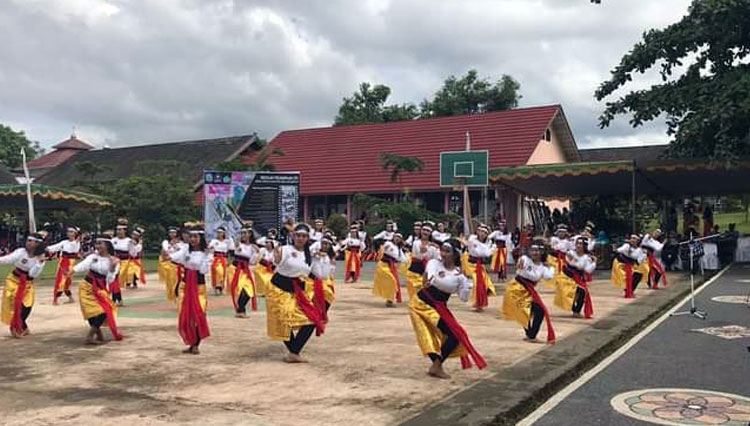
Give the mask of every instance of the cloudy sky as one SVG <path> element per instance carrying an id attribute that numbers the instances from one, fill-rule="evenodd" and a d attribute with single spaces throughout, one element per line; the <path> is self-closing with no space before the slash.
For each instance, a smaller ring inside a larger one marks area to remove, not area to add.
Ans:
<path id="1" fill-rule="evenodd" d="M 0 122 L 22 130 L 47 147 L 67 137 L 74 125 L 79 137 L 99 145 L 119 146 L 254 133 L 270 139 L 281 130 L 330 125 L 343 96 L 350 95 L 361 81 L 387 84 L 393 89 L 392 102 L 416 102 L 432 95 L 447 76 L 476 68 L 484 76 L 496 78 L 505 72 L 521 82 L 522 106 L 562 103 L 580 147 L 666 142 L 661 125 L 632 130 L 624 117 L 604 131 L 597 128 L 597 117 L 602 107 L 591 94 L 647 28 L 659 28 L 679 20 L 686 12 L 689 0 L 607 0 L 597 7 L 586 0 L 321 0 L 317 1 L 183 0 L 2 0 L 0 6 Z M 654 76 L 646 76 L 639 84 L 646 84 Z"/>

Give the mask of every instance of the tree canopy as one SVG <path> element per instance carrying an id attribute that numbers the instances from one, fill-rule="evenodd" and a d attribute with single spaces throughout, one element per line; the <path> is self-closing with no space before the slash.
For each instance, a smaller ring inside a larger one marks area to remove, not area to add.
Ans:
<path id="1" fill-rule="evenodd" d="M 344 125 L 370 123 L 379 123 L 465 114 L 504 110 L 516 107 L 520 98 L 520 84 L 509 75 L 503 75 L 498 81 L 494 82 L 487 78 L 480 78 L 477 71 L 472 68 L 462 77 L 451 76 L 444 81 L 443 85 L 435 94 L 432 100 L 424 99 L 419 106 L 409 103 L 385 105 L 392 91 L 388 86 L 381 84 L 372 85 L 366 82 L 360 84 L 359 91 L 344 99 L 335 120 L 334 125 Z"/>
<path id="2" fill-rule="evenodd" d="M 40 146 L 38 142 L 33 142 L 27 139 L 24 131 L 15 131 L 8 126 L 0 124 L 0 162 L 13 169 L 22 167 L 22 161 L 21 148 L 25 149 L 27 161 L 31 160 L 42 154 L 43 150 Z"/>
<path id="3" fill-rule="evenodd" d="M 422 160 L 416 157 L 407 157 L 385 152 L 381 152 L 379 156 L 381 161 L 381 165 L 384 170 L 390 170 L 390 181 L 394 183 L 399 181 L 402 172 L 410 173 L 423 170 L 424 164 Z"/>
<path id="4" fill-rule="evenodd" d="M 641 74 L 658 67 L 662 82 L 644 90 L 634 90 L 606 104 L 606 108 L 600 117 L 600 127 L 607 127 L 619 114 L 631 114 L 630 124 L 635 128 L 658 118 L 666 118 L 667 132 L 672 138 L 667 154 L 673 157 L 691 157 L 708 158 L 713 161 L 726 162 L 750 155 L 750 67 L 747 58 L 750 53 L 750 0 L 694 0 L 682 20 L 663 29 L 647 31 L 642 38 L 612 71 L 610 80 L 603 82 L 595 93 L 596 100 L 601 101 L 628 85 L 637 73 Z"/>

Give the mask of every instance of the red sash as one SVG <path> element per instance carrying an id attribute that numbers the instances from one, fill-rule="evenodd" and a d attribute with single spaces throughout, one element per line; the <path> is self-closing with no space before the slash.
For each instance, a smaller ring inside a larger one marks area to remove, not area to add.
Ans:
<path id="1" fill-rule="evenodd" d="M 570 274 L 577 285 L 585 291 L 584 302 L 584 317 L 588 319 L 592 318 L 594 310 L 593 309 L 593 304 L 587 282 L 582 271 L 579 271 L 571 267 L 565 268 Z"/>
<path id="2" fill-rule="evenodd" d="M 140 258 L 131 258 L 130 261 L 139 268 L 139 282 L 145 285 L 146 283 L 145 271 L 142 262 Z"/>
<path id="3" fill-rule="evenodd" d="M 487 363 L 480 353 L 473 346 L 466 331 L 463 329 L 447 306 L 446 302 L 436 300 L 424 288 L 421 293 L 429 303 L 437 312 L 443 321 L 462 346 L 467 350 L 468 354 L 461 356 L 462 369 L 467 369 L 472 367 L 471 359 L 472 358 L 478 369 L 482 369 L 486 367 Z"/>
<path id="4" fill-rule="evenodd" d="M 106 290 L 106 278 L 101 278 L 97 277 L 92 274 L 89 274 L 90 283 L 92 287 L 92 292 L 95 299 L 106 315 L 107 323 L 113 337 L 117 341 L 123 340 L 123 337 L 120 333 L 117 326 L 113 308 L 112 309 L 111 301 L 100 294 L 99 290 Z"/>
<path id="5" fill-rule="evenodd" d="M 565 253 L 561 251 L 556 251 L 557 266 L 556 273 L 560 273 L 562 272 L 565 261 Z"/>
<path id="6" fill-rule="evenodd" d="M 59 260 L 58 268 L 56 273 L 53 297 L 53 301 L 56 302 L 58 298 L 58 293 L 62 292 L 63 282 L 69 280 L 65 278 L 65 276 L 69 270 L 70 266 L 70 258 L 63 256 Z"/>
<path id="7" fill-rule="evenodd" d="M 319 336 L 323 334 L 325 330 L 325 323 L 320 312 L 310 301 L 300 285 L 300 280 L 296 277 L 292 282 L 295 299 L 298 306 L 315 327 L 316 331 L 316 336 Z"/>
<path id="8" fill-rule="evenodd" d="M 556 340 L 555 333 L 552 324 L 550 315 L 548 310 L 542 299 L 536 290 L 533 282 L 522 277 L 516 276 L 516 281 L 522 284 L 529 293 L 535 303 L 542 308 L 544 317 L 547 327 L 547 342 L 550 344 L 554 344 Z"/>
<path id="9" fill-rule="evenodd" d="M 111 294 L 117 294 L 121 293 L 120 283 L 119 276 L 119 272 L 109 284 Z"/>
<path id="10" fill-rule="evenodd" d="M 666 274 L 663 266 L 655 257 L 654 253 L 648 253 L 649 271 L 649 280 L 652 284 L 654 289 L 658 289 L 659 281 L 654 281 L 654 277 L 657 271 L 660 273 L 660 280 L 664 279 L 663 280 L 665 288 L 667 285 Z"/>
<path id="11" fill-rule="evenodd" d="M 487 285 L 485 281 L 485 275 L 484 269 L 481 258 L 477 258 L 476 261 L 475 276 L 476 274 L 476 299 L 474 307 L 479 308 L 483 308 L 488 306 Z"/>
<path id="12" fill-rule="evenodd" d="M 625 293 L 625 298 L 634 298 L 633 281 L 633 266 L 631 263 L 625 262 L 623 266 L 624 271 L 625 275 L 626 286 Z"/>
<path id="13" fill-rule="evenodd" d="M 261 259 L 260 264 L 265 267 L 267 272 L 271 274 L 273 274 L 274 270 L 273 271 L 273 266 L 271 262 L 266 260 L 262 260 Z"/>
<path id="14" fill-rule="evenodd" d="M 349 249 L 350 256 L 346 266 L 347 280 L 353 271 L 355 275 L 355 280 L 358 280 L 360 276 L 361 261 L 359 259 L 360 253 L 359 255 L 359 250 L 355 250 Z"/>
<path id="15" fill-rule="evenodd" d="M 198 271 L 192 270 L 187 270 L 185 276 L 185 283 L 182 304 L 178 321 L 178 331 L 185 344 L 191 346 L 197 344 L 199 338 L 204 339 L 210 336 L 210 332 L 205 312 L 202 309 L 200 304 L 198 284 Z"/>
<path id="16" fill-rule="evenodd" d="M 250 281 L 253 289 L 253 295 L 251 299 L 251 308 L 253 311 L 257 311 L 257 303 L 256 286 L 253 275 L 249 270 L 249 266 L 247 262 L 237 262 L 233 276 L 231 284 L 230 289 L 232 295 L 232 299 L 235 310 L 238 307 L 237 302 L 238 299 L 237 288 L 240 276 L 240 274 L 245 273 Z"/>
<path id="17" fill-rule="evenodd" d="M 395 281 L 396 291 L 396 303 L 402 303 L 401 285 L 400 284 L 399 275 L 396 266 L 396 262 L 392 261 L 386 261 L 389 267 L 389 269 Z"/>
<path id="18" fill-rule="evenodd" d="M 226 275 L 227 264 L 227 260 L 226 256 L 218 255 L 220 256 L 214 255 L 213 261 L 211 269 L 211 278 L 213 287 L 217 288 L 220 286 L 217 282 L 217 265 L 220 264 L 222 265 L 224 272 Z M 223 283 L 221 283 L 221 287 L 223 287 Z"/>
<path id="19" fill-rule="evenodd" d="M 493 272 L 499 272 L 502 279 L 505 280 L 507 277 L 507 249 L 505 246 L 501 247 L 498 246 L 495 261 L 493 265 Z"/>
<path id="20" fill-rule="evenodd" d="M 16 274 L 19 280 L 14 301 L 14 308 L 10 326 L 11 333 L 14 335 L 20 335 L 24 330 L 23 321 L 21 317 L 23 302 L 27 289 L 27 273 Z"/>
<path id="21" fill-rule="evenodd" d="M 323 281 L 319 278 L 315 278 L 313 281 L 313 305 L 319 312 L 323 321 L 327 323 L 328 319 L 327 315 L 325 295 L 323 285 Z"/>

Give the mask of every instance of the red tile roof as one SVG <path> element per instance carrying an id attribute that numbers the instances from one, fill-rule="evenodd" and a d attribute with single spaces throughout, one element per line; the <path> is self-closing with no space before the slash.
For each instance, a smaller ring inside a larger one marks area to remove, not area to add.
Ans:
<path id="1" fill-rule="evenodd" d="M 59 143 L 52 148 L 57 149 L 63 149 L 86 150 L 90 150 L 95 147 L 82 140 L 78 139 L 75 135 L 70 135 L 72 136 L 68 139 Z"/>
<path id="2" fill-rule="evenodd" d="M 376 193 L 398 192 L 403 188 L 422 191 L 439 189 L 439 153 L 443 151 L 459 151 L 465 149 L 465 133 L 470 132 L 472 150 L 490 150 L 489 167 L 524 165 L 555 118 L 565 121 L 561 106 L 551 105 L 480 114 L 445 117 L 433 119 L 284 131 L 271 141 L 272 145 L 283 150 L 285 155 L 271 157 L 270 161 L 278 171 L 301 171 L 301 194 L 306 195 L 343 194 L 361 192 Z M 422 158 L 424 170 L 418 173 L 402 173 L 401 183 L 391 183 L 388 171 L 382 169 L 379 157 L 381 152 Z M 574 153 L 576 149 L 572 135 L 568 135 Z"/>
<path id="3" fill-rule="evenodd" d="M 51 168 L 61 164 L 79 152 L 86 151 L 93 149 L 93 146 L 79 139 L 74 134 L 68 139 L 63 141 L 53 146 L 54 151 L 28 162 L 29 169 L 42 169 Z"/>

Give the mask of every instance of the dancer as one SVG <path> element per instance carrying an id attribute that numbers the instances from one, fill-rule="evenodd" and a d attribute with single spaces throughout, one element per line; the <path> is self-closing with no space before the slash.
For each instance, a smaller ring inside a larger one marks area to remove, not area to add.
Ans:
<path id="1" fill-rule="evenodd" d="M 95 239 L 95 253 L 90 254 L 81 262 L 76 265 L 68 272 L 67 277 L 72 278 L 73 274 L 87 272 L 86 276 L 79 284 L 79 302 L 84 320 L 88 321 L 90 328 L 86 340 L 87 344 L 102 344 L 104 339 L 101 327 L 106 321 L 114 340 L 122 340 L 122 336 L 118 329 L 116 321 L 117 309 L 111 298 L 106 284 L 115 280 L 119 274 L 120 261 L 118 257 L 114 256 L 115 249 L 110 238 L 101 236 Z"/>
<path id="2" fill-rule="evenodd" d="M 535 287 L 540 280 L 554 278 L 554 267 L 546 265 L 542 262 L 542 254 L 544 246 L 544 240 L 534 240 L 529 248 L 529 255 L 523 255 L 517 262 L 515 279 L 506 287 L 502 310 L 503 317 L 508 320 L 515 320 L 524 328 L 526 341 L 537 343 L 538 341 L 536 337 L 540 329 L 542 320 L 546 320 L 547 330 L 547 343 L 553 344 L 556 338 L 548 310 Z"/>
<path id="3" fill-rule="evenodd" d="M 323 238 L 324 232 L 324 228 L 325 222 L 321 219 L 316 219 L 314 222 L 314 227 L 310 233 L 310 242 L 313 243 L 319 242 Z"/>
<path id="4" fill-rule="evenodd" d="M 256 285 L 256 292 L 258 296 L 265 296 L 266 290 L 269 286 L 275 270 L 275 266 L 273 262 L 274 256 L 274 251 L 276 247 L 276 242 L 274 234 L 269 233 L 267 237 L 264 237 L 265 241 L 259 252 L 259 266 L 254 269 Z"/>
<path id="5" fill-rule="evenodd" d="M 311 274 L 306 283 L 307 288 L 312 290 L 312 298 L 313 304 L 318 310 L 325 323 L 329 322 L 327 313 L 335 299 L 335 284 L 334 280 L 335 266 L 335 253 L 333 237 L 330 233 L 323 235 L 320 241 L 310 246 L 310 252 L 312 257 L 311 270 Z"/>
<path id="6" fill-rule="evenodd" d="M 113 280 L 109 282 L 110 288 L 110 293 L 113 300 L 120 307 L 124 306 L 121 290 L 122 283 L 127 283 L 129 279 L 128 274 L 130 270 L 130 254 L 133 244 L 132 239 L 127 236 L 128 224 L 127 219 L 119 218 L 116 230 L 116 236 L 112 240 L 114 250 L 114 254 L 119 260 L 119 274 Z"/>
<path id="7" fill-rule="evenodd" d="M 611 280 L 616 287 L 624 290 L 624 298 L 633 298 L 636 290 L 643 276 L 648 274 L 648 266 L 646 262 L 646 254 L 639 248 L 640 238 L 638 235 L 633 234 L 628 241 L 623 244 L 616 250 L 617 254 L 613 262 L 612 267 Z"/>
<path id="8" fill-rule="evenodd" d="M 557 287 L 555 300 L 554 301 L 555 305 L 566 311 L 572 311 L 574 317 L 581 317 L 581 311 L 583 308 L 585 318 L 588 319 L 592 318 L 594 310 L 589 288 L 591 274 L 596 268 L 596 258 L 589 253 L 589 241 L 584 237 L 580 237 L 576 240 L 575 249 L 566 253 L 566 261 L 563 269 L 563 273 L 556 278 L 556 283 Z"/>
<path id="9" fill-rule="evenodd" d="M 374 283 L 372 293 L 377 296 L 385 299 L 387 307 L 394 307 L 394 301 L 402 304 L 401 285 L 398 269 L 398 265 L 406 261 L 406 257 L 403 248 L 403 238 L 401 234 L 397 232 L 393 234 L 393 241 L 386 241 L 383 247 L 383 254 L 375 269 L 374 276 Z"/>
<path id="10" fill-rule="evenodd" d="M 408 236 L 405 240 L 405 247 L 411 250 L 413 243 L 421 238 L 421 234 L 422 222 L 420 221 L 415 221 L 413 224 L 413 229 L 412 234 Z"/>
<path id="11" fill-rule="evenodd" d="M 507 228 L 507 224 L 505 220 L 501 220 L 497 229 L 490 234 L 489 237 L 495 244 L 491 261 L 491 266 L 492 272 L 496 273 L 499 280 L 504 281 L 507 279 L 508 260 L 508 254 L 512 252 L 513 249 L 512 236 Z"/>
<path id="12" fill-rule="evenodd" d="M 146 277 L 142 259 L 143 253 L 143 243 L 142 238 L 145 231 L 142 227 L 135 227 L 131 234 L 131 238 L 132 242 L 130 251 L 130 255 L 128 265 L 129 269 L 126 273 L 126 287 L 138 288 L 138 284 L 145 285 L 146 283 Z"/>
<path id="13" fill-rule="evenodd" d="M 427 263 L 422 285 L 415 298 L 411 299 L 409 305 L 410 317 L 422 355 L 429 357 L 432 363 L 428 371 L 429 376 L 445 379 L 451 378 L 444 370 L 443 364 L 450 357 L 461 357 L 462 368 L 470 368 L 472 359 L 479 369 L 485 368 L 487 364 L 482 356 L 473 346 L 466 332 L 461 326 L 448 308 L 447 303 L 452 294 L 457 294 L 462 301 L 466 302 L 471 292 L 472 281 L 462 273 L 459 241 L 451 240 L 442 244 L 440 250 L 440 259 L 432 259 Z"/>
<path id="14" fill-rule="evenodd" d="M 206 295 L 205 276 L 211 269 L 213 257 L 205 240 L 204 232 L 201 228 L 196 226 L 189 230 L 188 249 L 184 248 L 170 256 L 171 260 L 179 261 L 185 266 L 184 277 L 178 288 L 178 330 L 184 344 L 189 346 L 182 352 L 196 355 L 200 353 L 199 348 L 200 342 L 210 336 L 210 332 L 206 315 L 207 300 Z"/>
<path id="15" fill-rule="evenodd" d="M 300 354 L 313 332 L 320 335 L 325 331 L 325 323 L 319 309 L 314 306 L 306 290 L 305 279 L 310 273 L 312 260 L 308 247 L 309 235 L 309 227 L 305 224 L 299 224 L 294 228 L 292 244 L 279 247 L 274 251 L 274 262 L 277 267 L 266 294 L 267 334 L 271 340 L 283 341 L 288 351 L 284 361 L 290 363 L 299 363 L 308 362 Z"/>
<path id="16" fill-rule="evenodd" d="M 345 250 L 345 283 L 348 282 L 354 283 L 358 281 L 360 277 L 362 260 L 361 255 L 365 248 L 365 243 L 360 237 L 359 229 L 357 225 L 351 225 L 349 236 L 340 243 L 340 247 Z"/>
<path id="17" fill-rule="evenodd" d="M 227 275 L 231 277 L 229 290 L 232 298 L 236 313 L 234 314 L 238 318 L 247 318 L 246 309 L 248 302 L 251 302 L 251 309 L 257 312 L 257 289 L 255 277 L 253 270 L 258 263 L 259 249 L 254 243 L 252 229 L 248 228 L 243 228 L 240 232 L 240 238 L 236 243 L 234 249 L 234 258 Z"/>
<path id="18" fill-rule="evenodd" d="M 55 277 L 55 283 L 53 293 L 53 305 L 58 305 L 58 298 L 64 294 L 68 297 L 66 303 L 73 303 L 74 301 L 70 288 L 72 281 L 66 278 L 68 271 L 75 265 L 76 259 L 80 257 L 81 251 L 80 230 L 76 227 L 67 227 L 66 234 L 67 239 L 51 245 L 46 248 L 46 251 L 52 255 L 57 255 L 59 260 Z"/>
<path id="19" fill-rule="evenodd" d="M 383 255 L 383 247 L 385 243 L 393 240 L 393 237 L 396 231 L 396 224 L 391 220 L 386 221 L 386 229 L 380 232 L 374 236 L 372 241 L 373 249 L 376 254 L 375 260 L 380 260 Z"/>
<path id="20" fill-rule="evenodd" d="M 168 230 L 168 238 L 162 241 L 159 262 L 160 267 L 162 271 L 162 280 L 165 284 L 166 296 L 167 300 L 171 302 L 176 301 L 177 292 L 177 288 L 179 277 L 182 273 L 182 268 L 180 263 L 170 260 L 170 255 L 175 253 L 180 250 L 182 241 L 179 236 L 179 229 L 176 227 L 170 227 Z"/>
<path id="21" fill-rule="evenodd" d="M 554 278 L 548 280 L 544 279 L 540 282 L 545 286 L 552 289 L 556 289 L 556 279 L 562 275 L 563 268 L 565 264 L 565 255 L 570 251 L 575 249 L 575 244 L 571 241 L 567 225 L 561 223 L 558 224 L 554 234 L 549 241 L 549 250 L 546 256 L 546 264 L 553 267 L 555 271 Z"/>
<path id="22" fill-rule="evenodd" d="M 233 244 L 230 238 L 228 238 L 225 226 L 219 226 L 216 230 L 217 237 L 211 240 L 208 246 L 213 252 L 213 263 L 211 267 L 211 280 L 215 295 L 222 295 L 228 276 L 227 272 L 228 254 Z"/>
<path id="23" fill-rule="evenodd" d="M 647 283 L 649 288 L 658 290 L 659 282 L 663 280 L 664 287 L 667 285 L 665 269 L 661 260 L 661 253 L 664 246 L 664 242 L 662 242 L 662 231 L 658 229 L 651 234 L 646 234 L 640 246 L 646 251 L 648 263 L 648 279 Z"/>
<path id="24" fill-rule="evenodd" d="M 433 229 L 426 221 L 421 227 L 419 237 L 414 239 L 411 246 L 411 257 L 408 270 L 406 274 L 407 284 L 407 289 L 411 300 L 415 297 L 422 286 L 423 278 L 427 263 L 431 260 L 440 258 L 440 253 L 439 246 L 431 241 L 431 237 Z"/>
<path id="25" fill-rule="evenodd" d="M 0 257 L 0 265 L 13 265 L 14 269 L 6 277 L 3 293 L 1 318 L 3 323 L 10 326 L 11 335 L 16 338 L 21 338 L 29 334 L 27 320 L 33 308 L 35 295 L 34 279 L 40 275 L 47 259 L 43 243 L 44 238 L 41 234 L 33 233 L 28 236 L 24 248 L 19 248 L 7 255 Z"/>
<path id="26" fill-rule="evenodd" d="M 445 222 L 439 222 L 437 225 L 437 229 L 434 230 L 432 234 L 432 238 L 436 243 L 441 244 L 447 241 L 451 238 L 451 234 L 447 230 Z"/>
<path id="27" fill-rule="evenodd" d="M 488 265 L 492 254 L 492 245 L 489 239 L 489 228 L 485 225 L 479 225 L 476 230 L 476 234 L 472 234 L 467 241 L 468 262 L 464 267 L 464 273 L 473 280 L 473 285 L 471 299 L 472 304 L 476 312 L 482 312 L 489 304 L 488 296 L 496 296 L 496 290 L 484 265 Z"/>

